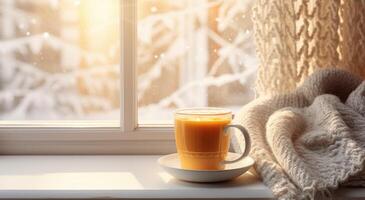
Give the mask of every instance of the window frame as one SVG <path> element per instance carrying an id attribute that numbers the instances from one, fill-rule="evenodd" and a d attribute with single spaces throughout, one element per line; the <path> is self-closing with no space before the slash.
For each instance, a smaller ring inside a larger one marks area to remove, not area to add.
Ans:
<path id="1" fill-rule="evenodd" d="M 169 153 L 174 151 L 175 147 L 173 130 L 173 126 L 157 125 L 148 127 L 138 124 L 138 106 L 136 92 L 136 82 L 137 76 L 136 72 L 137 38 L 137 0 L 120 0 L 121 18 L 120 17 L 121 31 L 121 57 L 120 70 L 121 76 L 120 80 L 121 90 L 121 111 L 119 127 L 115 121 L 73 121 L 69 123 L 61 121 L 54 122 L 50 121 L 40 121 L 32 122 L 28 121 L 14 122 L 4 121 L 0 123 L 0 154 L 108 154 L 154 154 Z"/>

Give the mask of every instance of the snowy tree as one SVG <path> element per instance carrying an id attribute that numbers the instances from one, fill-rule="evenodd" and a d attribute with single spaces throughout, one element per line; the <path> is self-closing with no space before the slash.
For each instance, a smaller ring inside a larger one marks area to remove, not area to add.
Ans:
<path id="1" fill-rule="evenodd" d="M 138 79 L 139 115 L 143 120 L 155 119 L 155 113 L 160 113 L 160 119 L 172 119 L 172 112 L 174 108 L 196 106 L 214 106 L 238 108 L 254 98 L 253 85 L 257 67 L 257 61 L 253 39 L 251 17 L 252 0 L 243 1 L 233 0 L 217 1 L 211 0 L 191 0 L 177 1 L 166 0 L 162 1 L 150 1 L 144 5 L 148 8 L 143 17 L 138 23 L 139 55 L 139 75 Z"/>
<path id="2" fill-rule="evenodd" d="M 118 81 L 119 73 L 117 62 L 108 63 L 112 56 L 88 51 L 80 46 L 80 40 L 77 36 L 80 31 L 78 25 L 80 18 L 77 14 L 79 9 L 75 1 L 20 1 L 7 0 L 0 2 L 1 13 L 0 17 L 3 28 L 0 43 L 1 67 L 0 118 L 8 120 L 31 119 L 85 119 L 99 112 L 111 112 L 119 108 L 119 85 Z M 110 99 L 111 95 L 115 99 Z"/>
<path id="3" fill-rule="evenodd" d="M 74 0 L 1 0 L 0 8 L 0 119 L 11 120 L 38 120 L 42 119 L 53 120 L 82 119 L 118 119 L 120 106 L 119 70 L 120 54 L 118 24 L 118 17 L 113 17 L 109 11 L 115 7 L 111 3 L 119 0 L 98 1 Z M 171 119 L 172 110 L 179 107 L 196 106 L 216 106 L 238 108 L 253 98 L 252 83 L 256 72 L 257 60 L 255 54 L 250 16 L 253 0 L 140 0 L 138 6 L 138 59 L 137 70 L 138 74 L 137 93 L 140 119 L 144 120 L 155 119 L 158 112 L 158 119 Z M 92 12 L 94 8 L 99 12 Z"/>

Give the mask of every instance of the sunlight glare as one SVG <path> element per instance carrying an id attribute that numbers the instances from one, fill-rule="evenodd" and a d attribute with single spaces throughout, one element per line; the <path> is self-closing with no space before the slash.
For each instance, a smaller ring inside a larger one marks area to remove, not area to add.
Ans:
<path id="1" fill-rule="evenodd" d="M 159 172 L 158 174 L 161 179 L 166 183 L 169 183 L 173 178 L 174 177 L 169 174 L 165 172 Z"/>
<path id="2" fill-rule="evenodd" d="M 0 175 L 1 180 L 0 184 L 0 188 L 5 190 L 8 189 L 18 188 L 23 190 L 46 189 L 71 189 L 75 190 L 80 189 L 80 190 L 87 189 L 85 190 L 100 189 L 109 189 L 114 190 L 133 189 L 135 190 L 144 189 L 143 185 L 140 182 L 133 173 L 129 172 L 64 172 L 60 173 L 54 172 L 56 173 L 35 174 L 22 174 Z"/>
<path id="3" fill-rule="evenodd" d="M 84 45 L 87 49 L 94 51 L 102 52 L 107 51 L 111 44 L 113 44 L 118 41 L 119 27 L 118 29 L 119 21 L 119 0 L 109 0 L 105 1 L 99 0 L 81 0 L 80 2 L 81 28 L 82 33 L 83 37 Z"/>

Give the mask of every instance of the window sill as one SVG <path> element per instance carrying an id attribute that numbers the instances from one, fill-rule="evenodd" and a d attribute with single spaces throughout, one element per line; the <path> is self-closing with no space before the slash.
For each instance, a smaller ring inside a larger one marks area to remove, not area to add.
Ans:
<path id="1" fill-rule="evenodd" d="M 176 180 L 159 168 L 156 162 L 158 156 L 2 156 L 0 160 L 0 198 L 5 199 L 14 198 L 18 199 L 35 198 L 122 198 L 213 198 L 270 199 L 273 197 L 269 189 L 260 182 L 254 175 L 249 172 L 235 180 L 230 182 L 210 184 L 198 184 L 183 182 Z M 363 199 L 365 196 L 365 189 L 341 189 L 336 196 L 341 196 L 346 199 Z"/>

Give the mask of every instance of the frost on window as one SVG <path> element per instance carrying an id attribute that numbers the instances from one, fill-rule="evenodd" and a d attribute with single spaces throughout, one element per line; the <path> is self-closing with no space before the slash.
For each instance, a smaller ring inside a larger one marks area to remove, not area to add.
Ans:
<path id="1" fill-rule="evenodd" d="M 253 37 L 253 30 L 251 18 L 252 0 L 140 0 L 138 7 L 138 90 L 139 123 L 153 123 L 172 120 L 172 110 L 182 107 L 195 107 L 206 106 L 227 107 L 235 111 L 254 98 L 253 85 L 257 67 L 257 62 Z"/>
<path id="2" fill-rule="evenodd" d="M 120 48 L 119 41 L 119 15 L 118 0 L 84 0 L 80 1 L 74 0 L 0 0 L 0 120 L 60 120 L 79 119 L 83 120 L 94 119 L 118 119 L 120 98 L 119 79 Z"/>

